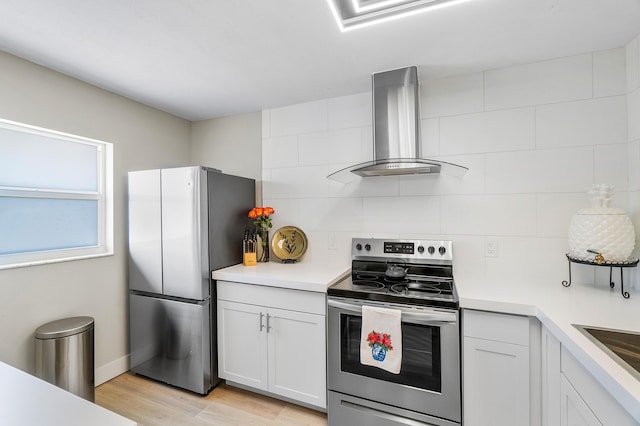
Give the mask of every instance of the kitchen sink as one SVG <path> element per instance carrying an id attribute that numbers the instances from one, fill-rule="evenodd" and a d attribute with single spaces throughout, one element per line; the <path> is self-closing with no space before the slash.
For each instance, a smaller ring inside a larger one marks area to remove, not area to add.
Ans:
<path id="1" fill-rule="evenodd" d="M 624 368 L 640 381 L 640 333 L 628 331 L 602 328 L 573 324 L 580 331 L 590 340 L 602 349 Z"/>

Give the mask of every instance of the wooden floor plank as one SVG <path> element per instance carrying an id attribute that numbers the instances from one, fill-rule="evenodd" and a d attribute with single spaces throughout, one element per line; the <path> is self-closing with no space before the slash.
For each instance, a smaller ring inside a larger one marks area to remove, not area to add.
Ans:
<path id="1" fill-rule="evenodd" d="M 142 426 L 158 426 L 173 425 L 196 426 L 214 425 L 225 426 L 327 426 L 326 414 L 306 408 L 224 384 L 219 385 L 206 397 L 129 373 L 125 373 L 96 388 L 96 404 L 136 421 Z"/>

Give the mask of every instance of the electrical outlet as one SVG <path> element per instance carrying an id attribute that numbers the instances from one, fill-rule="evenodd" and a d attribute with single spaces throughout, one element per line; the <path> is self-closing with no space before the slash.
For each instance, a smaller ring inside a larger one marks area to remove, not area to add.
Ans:
<path id="1" fill-rule="evenodd" d="M 498 240 L 494 238 L 487 238 L 485 241 L 485 257 L 498 257 Z"/>

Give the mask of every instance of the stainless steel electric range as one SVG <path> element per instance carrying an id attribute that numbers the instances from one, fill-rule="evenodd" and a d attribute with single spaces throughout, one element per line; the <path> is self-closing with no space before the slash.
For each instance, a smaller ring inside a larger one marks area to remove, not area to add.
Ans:
<path id="1" fill-rule="evenodd" d="M 355 425 L 429 425 L 446 426 L 459 425 L 461 420 L 460 347 L 459 304 L 454 281 L 452 243 L 448 241 L 381 239 L 357 239 L 352 240 L 352 275 L 328 288 L 328 418 L 330 426 Z M 360 346 L 363 305 L 401 310 L 402 360 L 400 372 L 396 374 L 360 363 Z"/>

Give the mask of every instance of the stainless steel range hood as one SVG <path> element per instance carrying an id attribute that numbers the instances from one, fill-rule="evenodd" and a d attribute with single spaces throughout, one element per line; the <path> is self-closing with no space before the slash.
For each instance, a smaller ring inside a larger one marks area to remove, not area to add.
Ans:
<path id="1" fill-rule="evenodd" d="M 417 67 L 413 66 L 374 74 L 372 78 L 373 92 L 373 120 L 374 160 L 350 166 L 329 175 L 329 179 L 345 183 L 357 179 L 354 174 L 362 177 L 417 174 L 432 174 L 444 171 L 461 176 L 469 169 L 451 163 L 422 158 L 421 151 L 419 99 L 420 95 L 417 74 Z"/>

